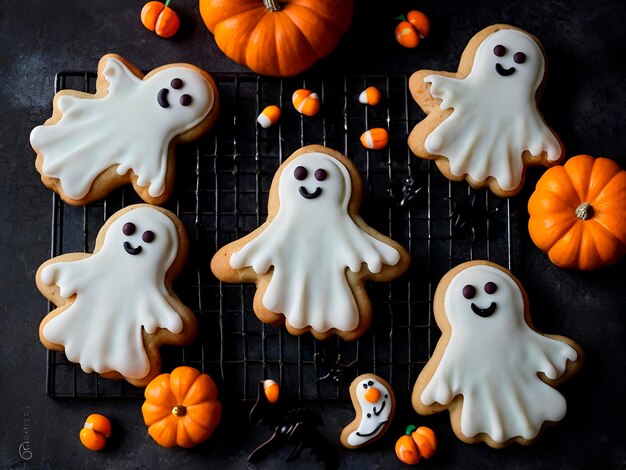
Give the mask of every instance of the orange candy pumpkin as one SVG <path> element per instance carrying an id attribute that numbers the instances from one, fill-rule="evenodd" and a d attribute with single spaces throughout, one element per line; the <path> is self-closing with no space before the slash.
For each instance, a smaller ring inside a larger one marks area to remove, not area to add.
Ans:
<path id="1" fill-rule="evenodd" d="M 618 261 L 626 251 L 626 172 L 614 161 L 604 158 L 596 158 L 586 155 L 580 155 L 570 159 L 562 166 L 555 166 L 546 171 L 537 184 L 536 189 L 529 200 L 528 209 L 530 214 L 529 225 L 530 236 L 535 244 L 548 255 L 551 261 L 560 267 L 584 270 L 592 270 Z"/>
<path id="2" fill-rule="evenodd" d="M 433 456 L 437 448 L 437 440 L 433 431 L 429 428 L 423 426 L 416 429 L 415 425 L 409 425 L 406 430 L 406 434 L 400 437 L 396 443 L 395 450 L 397 456 L 400 461 L 409 465 L 416 465 L 423 456 L 427 460 Z"/>
<path id="3" fill-rule="evenodd" d="M 177 446 L 185 448 L 193 447 L 209 438 L 220 421 L 221 415 L 221 404 L 217 399 L 217 389 L 213 380 L 208 376 L 191 367 L 182 366 L 175 369 L 169 374 L 161 374 L 148 384 L 145 391 L 146 400 L 142 407 L 142 414 L 149 433 L 160 446 L 167 447 Z"/>
<path id="4" fill-rule="evenodd" d="M 145 4 L 141 12 L 141 19 L 142 23 L 148 30 L 153 31 L 160 37 L 168 38 L 174 35 L 178 30 L 180 26 L 180 21 L 175 11 L 169 8 L 170 0 L 166 0 L 165 4 L 158 1 L 151 1 Z"/>
<path id="5" fill-rule="evenodd" d="M 98 414 L 91 414 L 86 420 L 82 429 L 79 434 L 81 441 L 86 448 L 95 451 L 99 451 L 105 448 L 106 444 L 106 439 L 111 436 L 112 428 L 109 419 L 102 415 Z"/>
<path id="6" fill-rule="evenodd" d="M 293 0 L 282 2 L 278 0 L 199 0 L 199 6 L 201 15 L 208 29 L 214 34 L 217 45 L 225 54 L 236 62 L 245 65 L 255 72 L 264 75 L 285 77 L 296 75 L 310 68 L 317 60 L 330 54 L 336 47 L 341 37 L 348 29 L 351 23 L 353 11 L 353 0 Z"/>

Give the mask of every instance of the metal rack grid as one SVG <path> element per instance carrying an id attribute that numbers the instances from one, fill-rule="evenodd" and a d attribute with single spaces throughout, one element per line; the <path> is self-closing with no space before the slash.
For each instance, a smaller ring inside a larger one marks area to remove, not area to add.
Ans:
<path id="1" fill-rule="evenodd" d="M 484 208 L 493 208 L 497 203 L 488 191 L 473 191 L 466 183 L 452 183 L 442 176 L 432 162 L 419 159 L 411 155 L 406 142 L 409 131 L 424 116 L 408 94 L 407 77 L 403 75 L 289 79 L 272 79 L 242 74 L 215 74 L 221 97 L 221 114 L 215 129 L 195 143 L 177 147 L 176 189 L 166 207 L 176 213 L 186 227 L 190 240 L 190 255 L 186 266 L 174 285 L 176 293 L 196 314 L 200 326 L 195 343 L 184 348 L 162 348 L 163 371 L 185 363 L 210 374 L 219 384 L 222 395 L 245 400 L 255 399 L 259 379 L 274 378 L 297 399 L 348 399 L 347 388 L 354 375 L 373 371 L 389 380 L 398 394 L 408 394 L 440 335 L 432 315 L 432 299 L 439 279 L 453 266 L 469 259 L 488 259 L 512 268 L 513 222 L 508 199 L 495 217 L 481 221 L 481 235 L 475 240 L 454 233 L 451 215 L 453 199 L 474 195 Z M 252 309 L 254 285 L 222 284 L 213 277 L 208 264 L 216 249 L 256 229 L 265 219 L 269 187 L 277 167 L 296 149 L 315 142 L 341 151 L 354 161 L 365 182 L 361 214 L 370 225 L 407 247 L 413 260 L 407 275 L 389 284 L 370 283 L 368 287 L 374 313 L 371 329 L 359 340 L 347 343 L 337 338 L 321 342 L 307 334 L 295 338 L 283 330 L 260 323 Z M 75 251 L 93 252 L 97 232 L 109 216 L 126 205 L 141 202 L 132 189 L 122 188 L 99 202 L 80 209 L 65 204 L 54 194 L 52 198 L 52 256 Z M 47 352 L 47 392 L 49 396 L 72 398 L 113 398 L 142 396 L 142 390 L 125 383 L 103 379 L 68 362 L 63 353 Z M 304 118 L 290 104 L 292 91 L 304 87 L 317 91 L 323 102 L 322 112 L 314 118 Z M 397 206 L 388 194 L 390 183 L 411 176 L 423 189 L 414 204 L 405 209 Z M 72 89 L 95 93 L 95 73 L 63 72 L 56 76 L 55 90 Z M 366 128 L 387 127 L 391 144 L 383 151 L 367 151 L 359 144 L 359 137 Z M 284 112 L 280 124 L 265 130 L 256 125 L 256 116 L 267 104 L 278 104 Z M 370 84 L 379 87 L 385 100 L 375 108 L 358 104 L 358 94 Z M 354 366 L 345 370 L 345 381 L 323 380 L 335 361 Z"/>

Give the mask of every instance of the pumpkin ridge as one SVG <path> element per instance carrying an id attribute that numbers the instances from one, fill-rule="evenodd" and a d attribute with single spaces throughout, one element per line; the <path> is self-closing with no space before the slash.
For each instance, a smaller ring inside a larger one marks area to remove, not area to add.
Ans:
<path id="1" fill-rule="evenodd" d="M 212 26 L 206 25 L 210 32 L 214 33 L 215 29 L 224 21 L 228 20 L 233 17 L 231 11 L 210 6 L 205 8 L 200 8 L 202 18 L 208 17 L 207 18 L 204 23 L 210 22 Z M 258 5 L 252 2 L 244 4 L 238 0 L 238 7 L 242 9 L 235 14 L 235 16 L 242 14 L 252 12 L 250 11 L 264 7 L 261 1 Z M 208 14 L 202 14 L 206 9 L 210 10 Z M 211 2 L 201 2 L 199 3 L 207 3 L 211 6 Z M 217 15 L 218 19 L 214 19 Z"/>
<path id="2" fill-rule="evenodd" d="M 331 23 L 333 27 L 338 29 L 343 34 L 350 27 L 346 28 L 342 27 L 342 24 L 335 21 L 335 18 L 331 18 L 323 15 L 318 11 L 310 7 L 310 6 L 297 3 L 291 3 L 292 8 L 297 6 L 299 8 L 304 9 L 313 14 L 314 14 L 326 22 Z"/>
<path id="3" fill-rule="evenodd" d="M 320 58 L 314 46 L 304 32 L 292 18 L 291 15 L 292 14 L 291 10 L 285 10 L 285 20 L 289 20 L 294 29 L 298 31 L 298 32 L 304 40 L 309 49 L 315 53 L 316 58 Z M 297 4 L 292 4 L 293 6 L 297 6 Z"/>
<path id="4" fill-rule="evenodd" d="M 616 173 L 611 177 L 597 194 L 589 201 L 594 207 L 594 202 L 600 200 L 604 198 L 605 192 L 614 190 L 610 187 L 612 185 L 616 178 L 621 177 L 621 171 L 617 173 Z"/>
<path id="5" fill-rule="evenodd" d="M 598 232 L 602 232 L 605 236 L 613 241 L 617 244 L 623 244 L 624 242 L 606 227 L 602 221 L 602 217 L 595 217 L 586 222 L 592 222 L 594 225 L 594 227 Z"/>

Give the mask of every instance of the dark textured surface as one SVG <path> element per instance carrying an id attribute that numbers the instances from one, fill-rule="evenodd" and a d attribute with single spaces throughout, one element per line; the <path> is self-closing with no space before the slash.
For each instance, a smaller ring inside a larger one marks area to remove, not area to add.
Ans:
<path id="1" fill-rule="evenodd" d="M 7 2 L 0 0 L 0 70 L 2 77 L 0 88 L 0 253 L 0 331 L 2 336 L 0 378 L 3 406 L 0 416 L 0 467 L 67 468 L 124 468 L 222 465 L 229 467 L 246 467 L 245 455 L 264 438 L 266 430 L 250 428 L 246 423 L 247 406 L 226 400 L 224 422 L 213 439 L 192 451 L 159 449 L 146 433 L 137 401 L 66 401 L 49 399 L 45 394 L 45 352 L 37 337 L 38 325 L 46 310 L 46 303 L 34 285 L 34 272 L 49 255 L 50 195 L 35 170 L 28 135 L 32 127 L 42 122 L 50 113 L 54 73 L 68 69 L 93 70 L 101 54 L 114 51 L 146 70 L 168 62 L 188 61 L 212 71 L 246 71 L 219 53 L 209 32 L 201 24 L 194 1 L 178 1 L 184 28 L 174 40 L 163 40 L 147 32 L 137 20 L 142 3 L 118 0 L 90 2 L 76 0 Z M 431 16 L 433 34 L 415 51 L 401 49 L 393 40 L 394 16 L 418 6 L 416 2 L 378 2 L 358 0 L 353 27 L 334 54 L 315 67 L 312 73 L 401 73 L 423 68 L 455 70 L 463 47 L 475 32 L 495 22 L 510 22 L 538 36 L 546 47 L 551 72 L 542 104 L 546 119 L 564 141 L 568 156 L 584 153 L 611 157 L 626 166 L 626 66 L 623 58 L 625 3 L 613 1 L 548 2 L 537 0 L 522 2 L 420 2 L 419 7 Z M 515 270 L 530 295 L 533 320 L 540 330 L 565 335 L 579 342 L 588 355 L 582 373 L 561 389 L 568 400 L 568 416 L 531 448 L 514 447 L 501 451 L 461 444 L 452 434 L 446 413 L 420 419 L 406 403 L 399 403 L 398 416 L 386 437 L 368 449 L 341 453 L 341 466 L 400 467 L 391 448 L 407 423 L 426 424 L 436 429 L 442 445 L 434 461 L 420 465 L 445 468 L 525 467 L 572 468 L 623 467 L 626 461 L 624 362 L 626 262 L 588 274 L 557 269 L 532 245 L 522 222 L 519 237 L 521 252 Z M 77 434 L 86 415 L 98 411 L 113 418 L 116 435 L 106 453 L 94 454 L 81 447 Z M 334 444 L 342 427 L 353 418 L 350 404 L 315 404 L 326 420 L 324 432 Z M 521 218 L 526 218 L 525 203 L 541 170 L 531 170 L 524 190 L 513 201 Z M 18 448 L 28 436 L 33 457 L 26 463 L 19 457 Z M 275 461 L 265 460 L 259 468 L 281 464 L 288 453 L 282 452 Z M 315 461 L 306 458 L 294 465 L 316 467 Z"/>

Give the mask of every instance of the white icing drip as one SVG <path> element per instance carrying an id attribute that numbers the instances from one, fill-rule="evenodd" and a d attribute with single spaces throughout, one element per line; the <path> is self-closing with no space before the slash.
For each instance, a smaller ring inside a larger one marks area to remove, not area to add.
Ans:
<path id="1" fill-rule="evenodd" d="M 155 74 L 146 80 L 138 79 L 119 59 L 109 58 L 103 71 L 104 76 L 108 82 L 108 94 L 101 99 L 87 99 L 63 94 L 56 103 L 63 117 L 55 124 L 38 126 L 31 133 L 31 144 L 43 157 L 42 171 L 46 176 L 59 179 L 63 192 L 72 199 L 80 199 L 87 195 L 95 178 L 109 168 L 117 165 L 117 173 L 122 176 L 131 170 L 138 176 L 137 185 L 148 186 L 149 196 L 156 197 L 162 195 L 165 189 L 169 144 L 174 137 L 196 126 L 208 115 L 214 104 L 213 90 L 207 80 L 194 70 L 184 67 L 170 67 Z M 169 107 L 163 108 L 157 103 L 157 95 L 162 88 L 168 88 Z M 185 93 L 192 97 L 191 105 L 181 106 L 180 98 Z M 171 81 L 179 77 L 183 82 L 183 87 L 179 89 L 172 88 Z"/>
<path id="2" fill-rule="evenodd" d="M 165 275 L 176 257 L 178 249 L 178 237 L 175 225 L 170 218 L 153 208 L 142 207 L 130 211 L 118 219 L 109 227 L 100 250 L 89 257 L 76 261 L 51 263 L 41 271 L 40 280 L 47 285 L 58 285 L 62 298 L 67 299 L 76 294 L 75 299 L 66 309 L 46 323 L 43 329 L 43 337 L 49 342 L 63 346 L 67 357 L 72 362 L 79 363 L 84 371 L 103 373 L 115 371 L 130 379 L 141 379 L 149 373 L 150 365 L 143 343 L 142 328 L 149 334 L 155 333 L 158 328 L 164 328 L 175 334 L 182 332 L 183 321 L 167 300 L 170 296 L 165 286 Z M 130 236 L 123 235 L 122 228 L 128 221 L 136 225 L 136 232 Z M 141 245 L 142 251 L 136 255 L 127 254 L 123 242 L 128 242 L 134 248 Z M 149 229 L 156 235 L 151 243 L 142 241 L 142 234 Z"/>
<path id="3" fill-rule="evenodd" d="M 333 328 L 345 331 L 355 330 L 359 323 L 359 314 L 355 299 L 346 278 L 346 268 L 359 273 L 364 262 L 371 273 L 380 273 L 383 264 L 394 266 L 401 258 L 396 249 L 372 237 L 357 226 L 348 213 L 348 206 L 351 196 L 351 182 L 348 170 L 335 159 L 322 153 L 308 153 L 297 158 L 284 168 L 279 181 L 279 210 L 272 222 L 255 238 L 230 257 L 230 266 L 236 270 L 250 265 L 257 274 L 266 274 L 273 265 L 272 277 L 263 299 L 263 304 L 267 309 L 284 315 L 288 324 L 295 328 L 311 327 L 318 332 L 325 332 Z M 310 193 L 321 187 L 321 195 L 314 199 L 306 199 L 298 192 L 301 185 Z M 299 182 L 294 176 L 294 169 L 301 166 L 308 170 L 308 178 Z M 318 168 L 327 171 L 327 178 L 323 181 L 316 180 L 314 173 Z"/>
<path id="4" fill-rule="evenodd" d="M 362 381 L 357 385 L 356 392 L 358 402 L 361 409 L 361 420 L 357 429 L 348 435 L 347 442 L 352 446 L 361 446 L 379 435 L 385 427 L 385 423 L 389 421 L 393 405 L 391 393 L 379 382 L 371 378 L 369 378 Z M 363 386 L 365 385 L 369 388 L 376 388 L 380 393 L 380 399 L 375 403 L 370 403 L 365 397 L 365 393 L 367 389 Z M 369 381 L 374 381 L 373 385 L 368 385 Z"/>
<path id="5" fill-rule="evenodd" d="M 527 150 L 535 157 L 546 151 L 549 161 L 559 160 L 562 150 L 557 138 L 547 126 L 537 108 L 536 93 L 545 74 L 545 63 L 543 54 L 537 43 L 528 34 L 515 30 L 505 29 L 493 33 L 484 40 L 477 49 L 472 69 L 467 77 L 458 79 L 437 75 L 425 76 L 424 82 L 431 83 L 430 92 L 433 97 L 443 99 L 440 106 L 442 110 L 453 108 L 452 114 L 436 127 L 425 140 L 425 148 L 430 154 L 444 156 L 449 160 L 451 173 L 456 176 L 467 175 L 477 182 L 484 182 L 490 176 L 494 177 L 502 190 L 513 190 L 520 186 L 523 170 L 523 153 Z M 498 63 L 506 69 L 515 68 L 514 74 L 507 76 L 500 76 L 495 68 Z M 500 58 L 494 55 L 493 50 L 498 44 L 506 47 L 506 54 Z M 512 59 L 516 52 L 523 52 L 526 56 L 525 62 L 518 64 Z"/>
<path id="6" fill-rule="evenodd" d="M 471 266 L 452 279 L 445 294 L 444 308 L 452 329 L 449 342 L 439 365 L 419 398 L 426 407 L 436 402 L 446 406 L 457 395 L 463 395 L 461 418 L 461 432 L 470 438 L 484 432 L 499 444 L 518 436 L 530 441 L 537 436 L 544 422 L 562 420 L 566 411 L 566 401 L 559 392 L 539 379 L 537 372 L 544 372 L 549 379 L 556 379 L 564 373 L 568 359 L 574 362 L 577 358 L 576 350 L 564 342 L 546 337 L 532 330 L 525 322 L 523 295 L 514 280 L 498 269 L 488 266 Z M 484 318 L 472 312 L 471 303 L 480 308 L 488 308 L 494 301 L 497 307 L 491 316 Z M 473 285 L 477 291 L 475 297 L 468 300 L 462 294 L 465 285 Z M 497 284 L 497 292 L 488 295 L 483 288 L 488 281 Z"/>

